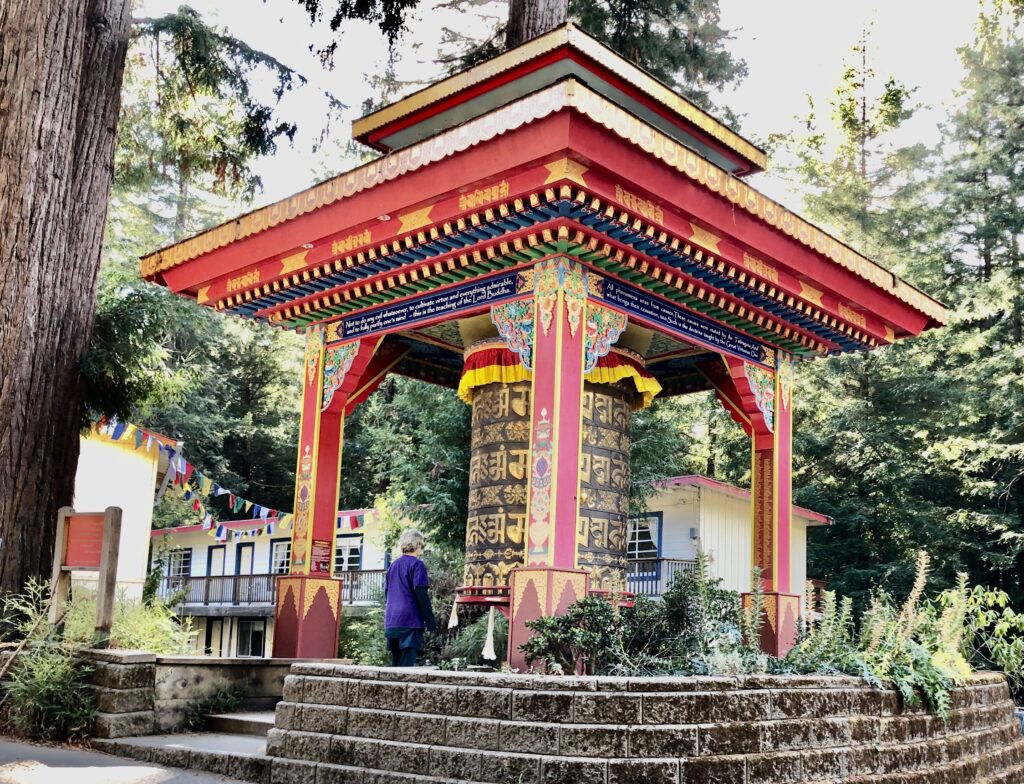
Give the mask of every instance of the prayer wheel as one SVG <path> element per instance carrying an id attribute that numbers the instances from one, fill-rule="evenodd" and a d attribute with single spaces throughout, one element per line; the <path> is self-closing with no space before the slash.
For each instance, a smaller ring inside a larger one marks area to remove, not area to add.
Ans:
<path id="1" fill-rule="evenodd" d="M 471 393 L 472 431 L 464 585 L 484 587 L 507 586 L 510 569 L 525 565 L 528 517 L 530 458 L 531 380 L 515 380 L 519 366 L 510 359 L 506 365 L 500 358 L 491 366 L 503 369 L 491 377 L 478 374 Z M 625 588 L 631 413 L 643 401 L 632 380 L 625 378 L 609 383 L 584 382 L 581 443 L 572 447 L 581 450 L 576 541 L 576 566 L 591 573 L 591 586 L 596 589 Z"/>

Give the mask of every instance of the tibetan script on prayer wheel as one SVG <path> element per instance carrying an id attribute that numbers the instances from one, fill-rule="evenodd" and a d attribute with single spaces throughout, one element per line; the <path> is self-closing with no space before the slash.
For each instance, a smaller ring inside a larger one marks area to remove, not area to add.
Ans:
<path id="1" fill-rule="evenodd" d="M 580 503 L 577 533 L 578 566 L 591 572 L 591 587 L 600 590 L 625 589 L 626 550 L 628 535 L 628 499 L 632 395 L 622 384 L 602 385 L 586 383 L 583 398 L 583 429 L 580 471 Z"/>
<path id="2" fill-rule="evenodd" d="M 523 564 L 527 512 L 526 508 L 529 470 L 530 382 L 525 381 L 512 384 L 494 383 L 476 389 L 473 400 L 472 428 L 466 551 L 464 581 L 466 585 L 491 587 L 507 584 L 509 570 Z"/>
<path id="3" fill-rule="evenodd" d="M 529 478 L 530 381 L 508 384 L 497 382 L 478 387 L 474 393 L 464 585 L 488 587 L 507 585 L 510 569 L 523 565 L 527 517 L 526 508 Z M 583 396 L 579 515 L 577 521 L 577 563 L 592 574 L 592 586 L 602 589 L 623 588 L 627 539 L 630 433 L 633 400 L 631 391 L 627 386 L 587 384 Z"/>

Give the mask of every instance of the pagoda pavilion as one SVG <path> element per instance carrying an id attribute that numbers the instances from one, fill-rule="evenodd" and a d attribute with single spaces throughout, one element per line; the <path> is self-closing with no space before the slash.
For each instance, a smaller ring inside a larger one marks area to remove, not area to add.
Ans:
<path id="1" fill-rule="evenodd" d="M 794 639 L 801 586 L 792 584 L 790 564 L 793 363 L 887 345 L 945 323 L 945 306 L 744 183 L 767 164 L 762 150 L 572 25 L 566 25 L 355 121 L 352 136 L 382 154 L 377 160 L 143 258 L 142 276 L 217 311 L 304 333 L 306 342 L 291 568 L 278 585 L 274 649 L 278 656 L 335 657 L 341 590 L 331 571 L 345 417 L 392 372 L 450 387 L 472 408 L 472 448 L 464 583 L 458 599 L 500 607 L 510 615 L 510 661 L 517 665 L 528 619 L 561 611 L 581 596 L 624 585 L 631 414 L 659 397 L 711 390 L 751 438 L 753 566 L 760 569 L 766 603 L 763 649 L 782 655 Z"/>

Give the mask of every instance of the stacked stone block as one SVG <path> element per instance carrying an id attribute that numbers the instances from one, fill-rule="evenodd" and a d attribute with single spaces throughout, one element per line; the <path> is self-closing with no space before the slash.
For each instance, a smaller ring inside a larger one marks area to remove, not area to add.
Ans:
<path id="1" fill-rule="evenodd" d="M 125 650 L 87 650 L 80 654 L 90 668 L 88 683 L 96 704 L 97 711 L 91 733 L 96 738 L 116 738 L 152 734 L 155 723 L 154 703 L 156 672 L 156 656 L 148 652 Z"/>
<path id="2" fill-rule="evenodd" d="M 267 747 L 274 784 L 297 782 L 379 784 L 386 782 L 479 782 L 489 784 L 787 784 L 791 782 L 886 782 L 912 784 L 1024 781 L 1024 746 L 1003 677 L 984 673 L 953 693 L 953 709 L 947 721 L 901 705 L 896 691 L 871 689 L 858 679 L 835 677 L 646 678 L 562 678 L 302 664 L 293 666 Z"/>

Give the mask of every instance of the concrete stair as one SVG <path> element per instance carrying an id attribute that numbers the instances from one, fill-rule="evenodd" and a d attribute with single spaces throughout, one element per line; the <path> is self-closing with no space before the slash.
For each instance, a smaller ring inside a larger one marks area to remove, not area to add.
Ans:
<path id="1" fill-rule="evenodd" d="M 223 714 L 215 714 L 208 716 L 207 731 L 215 733 L 248 735 L 258 737 L 266 737 L 270 729 L 274 728 L 275 716 L 274 711 L 263 711 L 259 712 L 243 712 Z"/>
<path id="2" fill-rule="evenodd" d="M 223 775 L 229 778 L 254 784 L 270 784 L 271 760 L 265 755 L 265 738 L 245 734 L 203 733 L 189 733 L 105 739 L 95 739 L 91 742 L 95 748 L 114 755 L 160 765 Z"/>

